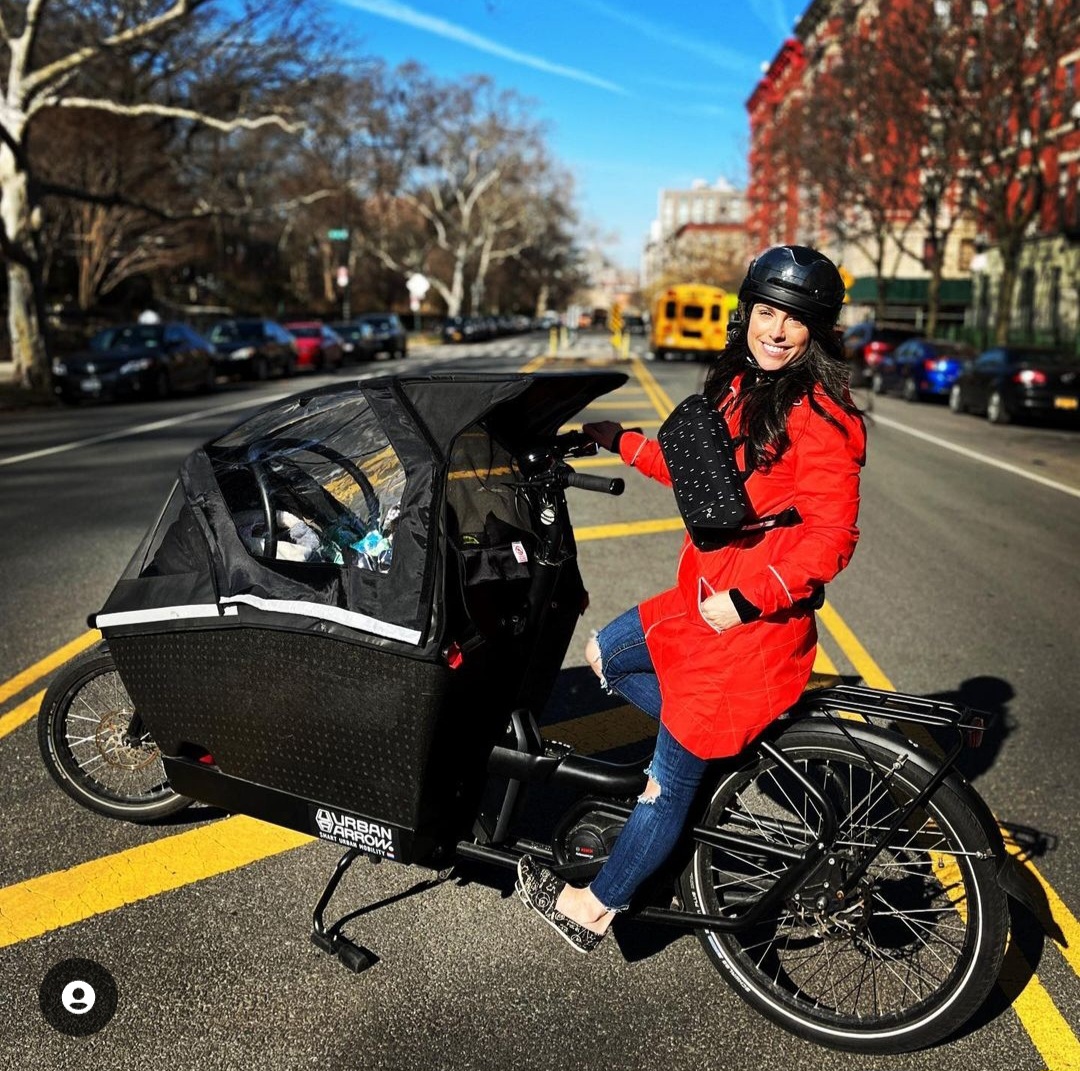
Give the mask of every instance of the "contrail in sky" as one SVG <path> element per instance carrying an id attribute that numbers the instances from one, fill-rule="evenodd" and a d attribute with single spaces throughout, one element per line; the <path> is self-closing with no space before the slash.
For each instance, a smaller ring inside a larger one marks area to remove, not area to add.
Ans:
<path id="1" fill-rule="evenodd" d="M 605 0 L 577 0 L 579 5 L 590 9 L 598 14 L 631 27 L 652 41 L 660 42 L 695 55 L 713 64 L 738 73 L 758 73 L 758 64 L 743 52 L 732 50 L 698 37 L 693 37 L 657 23 L 645 17 L 626 10 Z M 722 21 L 717 19 L 717 37 L 722 34 Z"/>
<path id="2" fill-rule="evenodd" d="M 345 5 L 386 19 L 404 24 L 465 45 L 512 62 L 624 96 L 629 95 L 624 88 L 614 83 L 577 69 L 550 62 L 542 58 L 518 51 L 440 18 L 426 14 L 395 0 L 338 0 Z"/>

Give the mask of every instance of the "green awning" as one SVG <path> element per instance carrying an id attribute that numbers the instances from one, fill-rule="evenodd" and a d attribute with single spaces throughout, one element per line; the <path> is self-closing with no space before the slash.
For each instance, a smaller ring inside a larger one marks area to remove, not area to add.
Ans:
<path id="1" fill-rule="evenodd" d="M 889 304 L 923 306 L 927 304 L 929 284 L 929 279 L 901 279 L 884 279 L 885 302 Z M 972 300 L 972 284 L 970 279 L 942 279 L 939 292 L 939 306 L 953 305 L 962 306 L 970 305 Z M 851 303 L 862 304 L 876 304 L 878 294 L 877 281 L 874 277 L 859 277 L 848 290 L 848 298 Z"/>

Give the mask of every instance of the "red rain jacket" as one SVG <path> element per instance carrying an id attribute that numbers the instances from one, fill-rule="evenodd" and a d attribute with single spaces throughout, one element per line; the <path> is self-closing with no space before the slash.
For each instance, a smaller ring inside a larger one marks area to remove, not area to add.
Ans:
<path id="1" fill-rule="evenodd" d="M 809 679 L 815 657 L 817 635 L 814 611 L 793 606 L 848 565 L 858 538 L 859 473 L 865 459 L 865 431 L 861 418 L 844 412 L 819 389 L 814 399 L 842 425 L 844 432 L 824 419 L 803 399 L 792 408 L 787 426 L 791 445 L 769 471 L 752 473 L 744 485 L 754 513 L 760 518 L 795 505 L 803 521 L 794 527 L 780 527 L 742 538 L 718 550 L 701 551 L 686 536 L 677 566 L 675 586 L 644 601 L 639 607 L 649 652 L 659 677 L 663 723 L 680 743 L 699 758 L 714 758 L 736 754 L 768 725 L 796 702 Z M 760 618 L 717 633 L 702 617 L 698 604 L 711 593 L 736 588 L 763 613 Z M 622 460 L 669 487 L 671 480 L 658 443 L 636 432 L 624 431 L 618 444 Z M 733 436 L 739 435 L 738 407 L 724 408 Z M 746 468 L 741 446 L 738 461 Z"/>

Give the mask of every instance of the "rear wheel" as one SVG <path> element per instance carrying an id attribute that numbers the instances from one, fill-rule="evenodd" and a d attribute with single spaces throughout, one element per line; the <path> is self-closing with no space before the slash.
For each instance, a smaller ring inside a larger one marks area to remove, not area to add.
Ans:
<path id="1" fill-rule="evenodd" d="M 961 414 L 966 412 L 967 408 L 963 400 L 962 391 L 959 384 L 952 384 L 948 398 L 948 404 L 951 411 L 957 414 Z"/>
<path id="2" fill-rule="evenodd" d="M 904 380 L 902 392 L 903 398 L 909 402 L 918 402 L 920 399 L 920 393 L 918 385 L 914 378 L 909 377 Z"/>
<path id="3" fill-rule="evenodd" d="M 38 739 L 42 756 L 52 777 L 68 795 L 89 809 L 108 816 L 138 822 L 149 822 L 185 809 L 193 801 L 176 793 L 166 779 L 159 749 L 141 723 L 106 645 L 100 644 L 62 668 L 47 691 L 38 716 Z"/>
<path id="4" fill-rule="evenodd" d="M 999 974 L 1008 930 L 1006 900 L 996 880 L 995 859 L 982 826 L 961 795 L 946 782 L 927 803 L 913 811 L 841 904 L 830 894 L 928 780 L 928 774 L 910 759 L 911 745 L 891 734 L 860 730 L 857 748 L 833 726 L 795 725 L 777 743 L 799 771 L 835 806 L 841 826 L 826 858 L 832 862 L 758 923 L 738 932 L 700 931 L 698 935 L 709 957 L 740 996 L 774 1022 L 799 1035 L 833 1047 L 869 1053 L 893 1053 L 928 1046 L 954 1032 L 981 1005 Z M 713 793 L 703 825 L 743 837 L 746 848 L 698 846 L 681 882 L 683 901 L 693 909 L 712 916 L 742 910 L 786 872 L 792 848 L 801 851 L 815 841 L 820 824 L 819 808 L 794 776 L 762 753 L 741 768 L 725 774 Z"/>
<path id="5" fill-rule="evenodd" d="M 1011 419 L 1011 416 L 1000 392 L 996 390 L 990 394 L 987 403 L 987 417 L 990 423 L 1001 425 L 1009 423 Z"/>
<path id="6" fill-rule="evenodd" d="M 873 394 L 880 395 L 885 394 L 885 383 L 884 378 L 881 373 L 874 373 L 871 380 L 871 390 Z"/>

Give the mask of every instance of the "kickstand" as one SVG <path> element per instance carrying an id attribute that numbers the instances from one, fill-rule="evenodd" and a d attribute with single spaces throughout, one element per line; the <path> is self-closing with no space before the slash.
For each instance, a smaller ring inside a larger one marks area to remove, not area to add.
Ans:
<path id="1" fill-rule="evenodd" d="M 342 925 L 356 914 L 345 915 L 327 929 L 324 920 L 324 912 L 338 885 L 356 858 L 363 853 L 357 848 L 350 848 L 339 859 L 313 911 L 311 941 L 324 952 L 336 956 L 343 965 L 355 973 L 359 973 L 378 963 L 378 958 L 374 953 L 344 936 L 341 931 Z"/>

